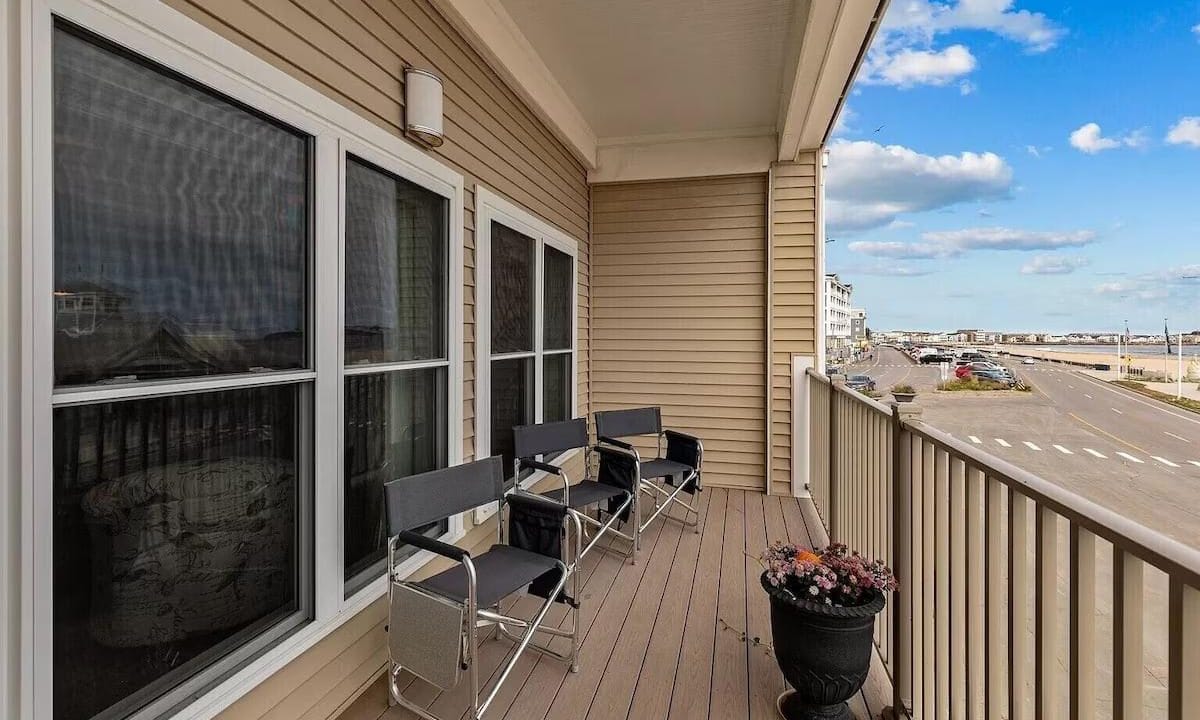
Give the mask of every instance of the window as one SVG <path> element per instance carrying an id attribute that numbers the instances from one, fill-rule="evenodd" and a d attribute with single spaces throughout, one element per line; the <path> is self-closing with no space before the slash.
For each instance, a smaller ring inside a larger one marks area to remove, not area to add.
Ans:
<path id="1" fill-rule="evenodd" d="M 20 564 L 31 659 L 22 658 L 33 720 L 144 720 L 173 716 L 195 701 L 197 714 L 213 716 L 385 594 L 382 482 L 461 461 L 463 440 L 462 337 L 463 177 L 429 155 L 161 3 L 139 5 L 137 14 L 99 12 L 93 3 L 47 0 L 32 4 L 22 56 L 29 125 L 30 222 L 22 227 L 21 249 L 36 302 L 24 310 L 21 341 L 33 358 L 21 368 L 31 399 L 21 413 L 31 471 L 21 478 L 22 526 L 30 542 Z M 425 529 L 451 542 L 462 536 L 461 517 Z M 414 551 L 397 570 L 414 570 L 430 556 Z"/>
<path id="2" fill-rule="evenodd" d="M 449 199 L 349 154 L 345 162 L 345 347 L 343 559 L 347 596 L 385 573 L 387 536 L 383 483 L 398 478 L 447 466 L 449 358 L 447 298 L 449 230 Z M 424 530 L 435 537 L 448 531 L 445 522 L 432 524 Z"/>
<path id="3" fill-rule="evenodd" d="M 477 456 L 502 454 L 508 478 L 513 477 L 513 426 L 568 419 L 575 415 L 575 387 L 576 243 L 549 225 L 480 187 L 477 193 L 480 318 L 476 339 L 480 354 L 480 392 L 485 394 L 487 405 L 477 409 Z"/>
<path id="4" fill-rule="evenodd" d="M 53 238 L 54 378 L 57 389 L 85 386 L 89 394 L 57 393 L 53 415 L 53 717 L 57 720 L 123 717 L 154 702 L 167 706 L 220 675 L 222 659 L 259 651 L 311 618 L 312 375 L 309 362 L 308 280 L 311 240 L 311 137 L 60 22 L 53 31 Z M 303 370 L 284 376 L 266 370 Z"/>

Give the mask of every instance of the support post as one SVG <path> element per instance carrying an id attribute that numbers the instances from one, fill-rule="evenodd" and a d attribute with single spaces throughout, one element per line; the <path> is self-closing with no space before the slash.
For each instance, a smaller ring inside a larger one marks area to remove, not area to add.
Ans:
<path id="1" fill-rule="evenodd" d="M 831 376 L 829 403 L 829 486 L 828 528 L 830 541 L 834 542 L 840 537 L 839 533 L 841 529 L 838 520 L 839 501 L 838 462 L 838 416 L 837 407 L 839 399 L 839 392 L 843 392 L 844 376 L 839 374 Z"/>
<path id="2" fill-rule="evenodd" d="M 898 587 L 891 598 L 893 663 L 892 718 L 911 717 L 912 705 L 912 665 L 914 661 L 912 645 L 912 579 L 911 574 L 912 532 L 910 507 L 912 492 L 911 438 L 906 425 L 920 420 L 922 410 L 916 404 L 892 402 L 892 450 L 890 480 L 891 484 L 893 570 L 898 574 Z"/>

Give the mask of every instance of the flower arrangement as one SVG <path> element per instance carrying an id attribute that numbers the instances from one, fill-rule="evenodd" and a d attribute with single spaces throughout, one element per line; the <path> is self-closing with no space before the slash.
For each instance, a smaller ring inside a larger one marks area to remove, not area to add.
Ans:
<path id="1" fill-rule="evenodd" d="M 830 606 L 851 607 L 867 603 L 876 595 L 896 590 L 897 584 L 893 573 L 882 561 L 866 559 L 843 544 L 835 543 L 819 551 L 810 550 L 791 544 L 776 542 L 765 550 L 761 558 L 766 570 L 767 582 L 774 587 L 784 589 L 796 598 Z"/>

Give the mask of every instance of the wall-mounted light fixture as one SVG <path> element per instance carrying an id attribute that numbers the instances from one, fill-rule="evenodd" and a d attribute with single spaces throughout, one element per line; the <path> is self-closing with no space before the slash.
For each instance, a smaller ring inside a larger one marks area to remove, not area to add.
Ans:
<path id="1" fill-rule="evenodd" d="M 443 88 L 441 78 L 428 71 L 410 67 L 404 69 L 405 95 L 405 131 L 408 136 L 429 147 L 437 147 L 443 145 Z"/>

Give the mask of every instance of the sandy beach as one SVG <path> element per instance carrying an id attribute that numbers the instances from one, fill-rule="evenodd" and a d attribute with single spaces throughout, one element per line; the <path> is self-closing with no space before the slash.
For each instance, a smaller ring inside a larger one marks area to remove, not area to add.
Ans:
<path id="1" fill-rule="evenodd" d="M 1111 368 L 1115 367 L 1117 361 L 1115 345 L 1110 355 L 1052 350 L 1022 345 L 999 345 L 994 348 L 1014 355 L 1085 364 L 1106 364 Z M 1178 360 L 1173 354 L 1169 358 L 1140 355 L 1125 355 L 1127 367 L 1147 373 L 1158 375 L 1165 374 L 1174 380 L 1178 369 Z M 1200 360 L 1185 356 L 1183 361 L 1185 381 L 1190 378 L 1200 378 Z"/>

